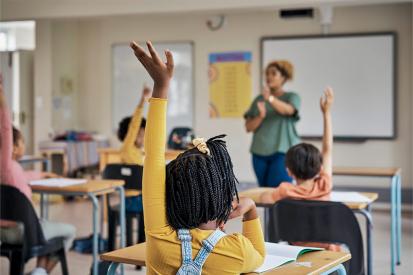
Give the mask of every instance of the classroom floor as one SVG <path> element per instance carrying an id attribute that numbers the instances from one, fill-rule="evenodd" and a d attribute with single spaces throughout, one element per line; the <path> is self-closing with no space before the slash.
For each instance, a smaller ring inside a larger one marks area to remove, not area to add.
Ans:
<path id="1" fill-rule="evenodd" d="M 373 240 L 374 255 L 373 256 L 373 274 L 384 274 L 388 275 L 390 273 L 389 262 L 390 262 L 389 253 L 390 219 L 389 212 L 384 210 L 374 210 L 373 206 L 373 217 L 374 221 Z M 73 223 L 77 228 L 77 236 L 81 237 L 89 235 L 91 231 L 92 204 L 86 200 L 82 201 L 58 203 L 50 206 L 50 216 L 51 220 Z M 403 216 L 402 265 L 396 268 L 397 274 L 413 274 L 413 216 L 411 212 L 405 212 Z M 92 259 L 91 255 L 80 254 L 75 252 L 70 251 L 67 256 L 68 260 L 69 272 L 76 275 L 89 274 Z M 232 232 L 241 230 L 241 219 L 227 223 L 227 231 Z M 4 258 L 0 258 L 0 274 L 8 274 L 8 261 Z M 133 266 L 125 265 L 125 274 L 145 274 L 145 269 L 140 271 L 136 271 Z M 31 260 L 26 266 L 25 271 L 30 272 L 35 265 L 35 260 Z M 61 274 L 60 266 L 57 266 L 52 274 L 55 275 Z M 260 216 L 263 217 L 263 212 L 259 210 Z M 364 223 L 360 225 L 365 229 Z"/>

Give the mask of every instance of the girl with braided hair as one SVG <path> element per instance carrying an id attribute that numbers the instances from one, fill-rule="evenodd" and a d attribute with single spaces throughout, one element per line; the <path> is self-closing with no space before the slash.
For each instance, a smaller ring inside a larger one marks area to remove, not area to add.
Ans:
<path id="1" fill-rule="evenodd" d="M 133 41 L 131 45 L 135 55 L 148 72 L 154 81 L 153 94 L 150 100 L 145 136 L 145 155 L 143 185 L 143 199 L 147 249 L 146 265 L 148 274 L 202 274 L 238 274 L 253 271 L 262 264 L 265 256 L 264 241 L 260 223 L 254 202 L 247 198 L 239 199 L 236 187 L 237 180 L 233 172 L 232 164 L 222 135 L 207 140 L 199 139 L 194 140 L 194 147 L 181 154 L 165 168 L 166 120 L 166 108 L 169 83 L 172 77 L 174 65 L 172 53 L 165 50 L 166 64 L 162 61 L 150 42 L 146 42 L 150 54 Z M 243 234 L 225 234 L 222 230 L 227 219 L 243 216 Z"/>

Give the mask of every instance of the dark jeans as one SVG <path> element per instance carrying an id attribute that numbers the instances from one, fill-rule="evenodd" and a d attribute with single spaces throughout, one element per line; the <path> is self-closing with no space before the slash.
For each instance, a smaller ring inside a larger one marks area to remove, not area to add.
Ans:
<path id="1" fill-rule="evenodd" d="M 143 211 L 142 197 L 140 194 L 139 196 L 129 197 L 125 198 L 125 206 L 126 212 L 132 212 L 139 213 Z"/>
<path id="2" fill-rule="evenodd" d="M 275 153 L 269 156 L 260 156 L 252 153 L 252 157 L 253 167 L 260 187 L 276 187 L 282 182 L 292 182 L 292 178 L 288 176 L 288 174 L 285 165 L 285 153 Z"/>

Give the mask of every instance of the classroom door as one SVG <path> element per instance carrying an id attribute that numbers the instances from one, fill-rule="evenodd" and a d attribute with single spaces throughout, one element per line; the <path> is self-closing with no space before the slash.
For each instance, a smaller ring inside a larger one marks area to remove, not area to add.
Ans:
<path id="1" fill-rule="evenodd" d="M 26 145 L 26 154 L 32 154 L 34 149 L 33 144 L 33 110 L 34 106 L 33 101 L 34 86 L 33 75 L 33 51 L 16 51 L 12 52 L 0 52 L 0 67 L 3 79 L 5 94 L 8 105 L 12 113 L 12 117 L 13 125 L 20 129 L 24 137 Z"/>

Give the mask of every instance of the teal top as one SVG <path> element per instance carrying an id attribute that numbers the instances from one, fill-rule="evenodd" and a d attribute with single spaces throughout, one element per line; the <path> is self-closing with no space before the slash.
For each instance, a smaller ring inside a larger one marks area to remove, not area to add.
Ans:
<path id="1" fill-rule="evenodd" d="M 266 116 L 259 127 L 256 130 L 253 135 L 253 139 L 250 151 L 251 153 L 262 156 L 268 156 L 278 152 L 282 153 L 286 153 L 289 148 L 301 142 L 296 129 L 296 124 L 299 119 L 299 112 L 301 100 L 298 94 L 291 92 L 286 92 L 277 98 L 292 105 L 296 111 L 293 115 L 288 116 L 279 114 L 270 104 L 268 101 L 265 101 L 266 111 Z M 263 95 L 259 95 L 253 101 L 249 109 L 244 115 L 245 118 L 253 118 L 259 115 L 259 111 L 257 105 L 257 101 L 264 101 Z"/>

